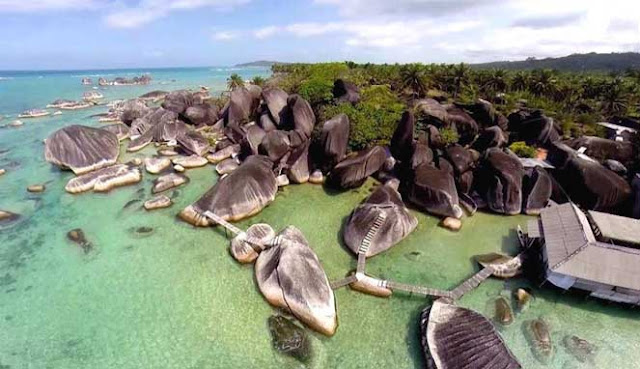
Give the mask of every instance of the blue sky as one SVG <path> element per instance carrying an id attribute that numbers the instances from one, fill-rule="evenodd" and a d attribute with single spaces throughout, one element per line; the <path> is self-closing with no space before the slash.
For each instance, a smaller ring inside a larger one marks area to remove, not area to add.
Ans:
<path id="1" fill-rule="evenodd" d="M 640 51 L 640 2 L 625 0 L 535 0 L 191 0 L 0 0 L 0 69 L 66 69 L 228 65 L 260 59 L 312 62 L 334 60 L 352 60 L 362 62 L 477 62 L 566 55 L 577 52 L 607 52 Z"/>

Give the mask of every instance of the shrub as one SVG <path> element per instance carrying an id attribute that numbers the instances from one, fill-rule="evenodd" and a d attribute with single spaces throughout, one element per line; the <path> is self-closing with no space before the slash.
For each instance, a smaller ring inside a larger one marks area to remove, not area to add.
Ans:
<path id="1" fill-rule="evenodd" d="M 451 128 L 440 128 L 439 130 L 442 142 L 442 143 L 446 146 L 457 143 L 459 140 L 459 136 L 456 130 L 455 130 Z"/>
<path id="2" fill-rule="evenodd" d="M 298 88 L 298 94 L 308 101 L 313 107 L 320 104 L 324 104 L 328 102 L 332 99 L 333 95 L 332 94 L 333 82 L 325 79 L 318 78 L 315 78 L 302 82 Z"/>
<path id="3" fill-rule="evenodd" d="M 526 142 L 520 141 L 512 143 L 509 147 L 509 149 L 513 152 L 519 157 L 528 158 L 533 158 L 535 157 L 537 152 L 535 147 L 529 146 L 525 143 Z"/>
<path id="4" fill-rule="evenodd" d="M 404 110 L 404 106 L 396 96 L 391 91 L 388 86 L 372 86 L 361 90 L 361 102 L 355 106 L 349 103 L 345 103 L 337 105 L 328 105 L 323 108 L 320 115 L 322 120 L 325 121 L 341 113 L 345 114 L 349 117 L 350 125 L 350 130 L 349 145 L 352 150 L 360 150 L 373 145 L 387 145 L 399 121 Z"/>

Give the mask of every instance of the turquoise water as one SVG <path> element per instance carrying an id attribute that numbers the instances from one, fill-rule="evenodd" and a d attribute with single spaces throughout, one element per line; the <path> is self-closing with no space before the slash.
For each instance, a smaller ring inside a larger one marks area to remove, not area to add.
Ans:
<path id="1" fill-rule="evenodd" d="M 398 293 L 385 300 L 346 289 L 336 290 L 339 324 L 336 336 L 329 338 L 310 332 L 313 359 L 305 365 L 273 351 L 266 319 L 275 312 L 262 297 L 254 284 L 253 267 L 237 264 L 229 254 L 225 233 L 216 229 L 196 229 L 176 219 L 175 215 L 207 190 L 217 179 L 213 166 L 186 171 L 192 182 L 175 190 L 173 207 L 150 212 L 141 209 L 142 201 L 151 197 L 151 183 L 156 176 L 145 173 L 142 183 L 101 194 L 68 195 L 63 188 L 72 174 L 58 171 L 42 159 L 43 137 L 65 125 L 75 123 L 100 125 L 86 116 L 106 110 L 104 106 L 85 111 L 65 112 L 63 116 L 26 120 L 23 127 L 0 129 L 0 167 L 8 170 L 0 179 L 0 209 L 21 213 L 23 220 L 9 228 L 0 228 L 0 368 L 336 368 L 423 368 L 417 322 L 421 310 L 431 302 L 422 297 Z M 492 317 L 492 300 L 524 286 L 533 288 L 534 300 L 527 311 L 517 315 L 514 324 L 500 330 L 507 344 L 526 368 L 640 368 L 638 311 L 530 285 L 523 278 L 505 281 L 490 279 L 459 302 Z M 367 272 L 380 277 L 441 288 L 452 288 L 476 271 L 472 255 L 494 251 L 513 253 L 517 247 L 514 227 L 526 224 L 526 216 L 506 217 L 481 213 L 465 220 L 462 232 L 452 233 L 437 227 L 438 219 L 414 211 L 420 226 L 402 243 L 367 262 Z M 341 278 L 356 265 L 355 259 L 340 243 L 339 230 L 346 215 L 371 192 L 372 179 L 360 189 L 337 194 L 311 184 L 282 188 L 274 203 L 239 226 L 266 221 L 277 230 L 293 224 L 304 232 L 332 281 Z M 35 75 L 0 81 L 1 115 L 14 114 L 26 108 L 39 107 L 59 97 L 79 98 L 84 87 L 78 83 L 83 73 L 39 77 Z M 157 81 L 176 79 L 166 89 L 205 85 L 221 90 L 228 74 L 207 69 L 167 71 L 149 87 L 109 87 L 104 96 L 123 97 L 158 88 Z M 522 331 L 527 321 L 541 317 L 550 324 L 555 354 L 549 364 L 537 361 Z M 574 334 L 599 346 L 594 363 L 580 363 L 568 354 L 561 342 L 566 334 Z M 81 227 L 94 248 L 88 254 L 66 239 L 67 231 Z M 46 182 L 47 190 L 41 194 L 26 193 L 26 185 Z M 133 154 L 122 153 L 121 161 L 154 154 L 152 148 Z M 60 89 L 44 88 L 48 77 L 59 81 Z M 7 93 L 20 88 L 13 84 L 33 87 L 15 96 Z M 245 78 L 265 70 L 240 70 Z M 149 234 L 135 232 L 140 226 L 154 229 Z M 27 101 L 13 107 L 5 104 L 23 99 Z"/>

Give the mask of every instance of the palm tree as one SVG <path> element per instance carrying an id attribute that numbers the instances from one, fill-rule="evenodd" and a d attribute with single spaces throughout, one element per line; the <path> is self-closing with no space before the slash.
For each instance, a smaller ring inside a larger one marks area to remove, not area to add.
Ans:
<path id="1" fill-rule="evenodd" d="M 266 81 L 263 77 L 259 76 L 255 76 L 252 80 L 252 84 L 262 87 Z"/>
<path id="2" fill-rule="evenodd" d="M 417 98 L 425 96 L 427 91 L 427 83 L 426 76 L 423 69 L 421 65 L 417 64 L 411 64 L 403 67 L 399 71 L 401 83 L 403 88 L 407 88 L 411 90 L 414 98 Z"/>
<path id="3" fill-rule="evenodd" d="M 523 91 L 529 86 L 530 80 L 530 74 L 524 71 L 520 71 L 515 73 L 512 79 L 511 84 L 511 89 L 515 91 Z"/>
<path id="4" fill-rule="evenodd" d="M 532 93 L 538 96 L 550 94 L 555 91 L 557 80 L 554 75 L 554 71 L 547 69 L 542 70 L 534 71 L 530 85 L 530 89 Z"/>
<path id="5" fill-rule="evenodd" d="M 463 63 L 460 63 L 452 68 L 452 83 L 454 87 L 454 97 L 456 99 L 462 87 L 466 85 L 469 81 L 470 74 L 471 70 L 469 66 Z"/>
<path id="6" fill-rule="evenodd" d="M 507 80 L 507 74 L 505 70 L 501 69 L 494 69 L 488 74 L 487 79 L 483 86 L 483 89 L 488 91 L 495 92 L 505 92 L 508 85 Z"/>
<path id="7" fill-rule="evenodd" d="M 626 94 L 624 83 L 620 78 L 616 78 L 605 85 L 603 89 L 601 98 L 602 100 L 602 109 L 605 114 L 610 117 L 617 115 L 621 115 L 626 112 L 628 98 Z"/>
<path id="8" fill-rule="evenodd" d="M 227 80 L 227 86 L 229 90 L 233 90 L 239 87 L 243 87 L 244 85 L 244 81 L 241 76 L 236 73 L 233 73 Z"/>

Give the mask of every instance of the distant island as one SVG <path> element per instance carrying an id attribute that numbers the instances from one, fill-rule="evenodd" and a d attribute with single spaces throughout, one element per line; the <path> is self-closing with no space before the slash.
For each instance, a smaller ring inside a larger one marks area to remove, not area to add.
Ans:
<path id="1" fill-rule="evenodd" d="M 554 69 L 559 71 L 570 72 L 595 71 L 624 71 L 628 69 L 636 69 L 640 68 L 640 53 L 626 52 L 628 53 L 615 53 L 601 54 L 597 53 L 579 54 L 574 54 L 564 57 L 537 59 L 532 57 L 522 61 L 499 61 L 472 65 L 473 68 L 480 69 L 496 69 L 519 70 L 548 69 Z"/>
<path id="2" fill-rule="evenodd" d="M 270 67 L 275 64 L 289 64 L 287 63 L 280 62 L 276 61 L 272 61 L 260 60 L 259 61 L 255 61 L 246 63 L 238 64 L 234 65 L 234 67 Z"/>

